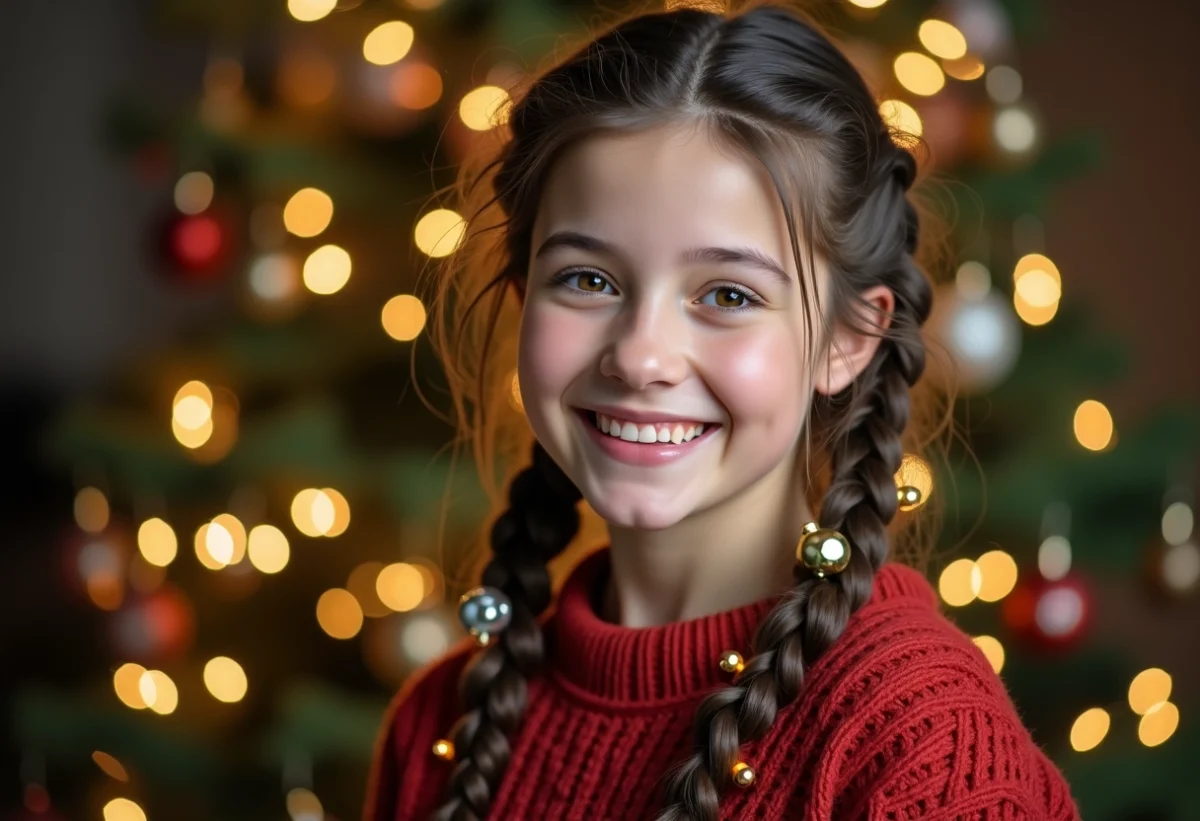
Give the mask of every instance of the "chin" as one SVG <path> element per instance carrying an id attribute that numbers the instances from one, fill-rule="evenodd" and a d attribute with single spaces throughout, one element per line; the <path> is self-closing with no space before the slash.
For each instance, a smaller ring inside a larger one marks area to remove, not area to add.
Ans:
<path id="1" fill-rule="evenodd" d="M 652 531 L 665 529 L 677 524 L 686 517 L 687 512 L 672 505 L 656 504 L 652 498 L 616 498 L 611 494 L 591 489 L 583 495 L 595 512 L 611 526 L 631 529 Z"/>

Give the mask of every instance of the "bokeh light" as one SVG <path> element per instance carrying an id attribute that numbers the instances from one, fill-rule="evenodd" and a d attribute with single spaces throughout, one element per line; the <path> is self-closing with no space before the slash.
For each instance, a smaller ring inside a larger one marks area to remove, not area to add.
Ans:
<path id="1" fill-rule="evenodd" d="M 985 84 L 989 96 L 998 103 L 1006 105 L 1016 103 L 1021 97 L 1023 90 L 1023 82 L 1020 73 L 1010 66 L 999 65 L 994 67 L 987 72 Z"/>
<path id="2" fill-rule="evenodd" d="M 977 597 L 982 586 L 982 574 L 975 561 L 968 558 L 962 558 L 952 562 L 944 569 L 939 578 L 939 592 L 944 602 L 950 606 L 961 607 L 971 603 Z"/>
<path id="3" fill-rule="evenodd" d="M 1005 150 L 1015 154 L 1023 153 L 1030 150 L 1037 141 L 1038 131 L 1036 123 L 1030 113 L 1018 106 L 1004 109 L 997 113 L 993 126 L 993 135 L 998 145 Z"/>
<path id="4" fill-rule="evenodd" d="M 115 780 L 123 782 L 128 782 L 129 778 L 126 768 L 113 756 L 103 751 L 97 750 L 92 753 L 92 759 L 104 773 Z"/>
<path id="5" fill-rule="evenodd" d="M 263 524 L 253 527 L 248 536 L 248 556 L 252 565 L 262 573 L 273 574 L 282 571 L 289 561 L 290 549 L 286 536 L 277 528 L 271 525 Z"/>
<path id="6" fill-rule="evenodd" d="M 141 676 L 138 683 L 138 688 L 143 700 L 152 711 L 161 715 L 166 715 L 174 712 L 178 704 L 178 692 L 174 681 L 165 673 L 159 670 L 146 670 Z"/>
<path id="7" fill-rule="evenodd" d="M 447 256 L 459 248 L 465 235 L 466 223 L 458 213 L 448 209 L 436 209 L 419 218 L 414 230 L 414 242 L 421 251 L 431 257 L 437 258 Z"/>
<path id="8" fill-rule="evenodd" d="M 231 550 L 226 564 L 235 565 L 239 563 L 245 558 L 247 545 L 247 534 L 244 526 L 238 518 L 228 513 L 223 513 L 213 518 L 212 523 L 220 526 L 228 533 L 231 544 Z"/>
<path id="9" fill-rule="evenodd" d="M 422 332 L 426 322 L 426 310 L 420 299 L 414 295 L 405 294 L 392 297 L 383 307 L 381 318 L 382 325 L 388 336 L 398 341 L 412 341 Z"/>
<path id="10" fill-rule="evenodd" d="M 1179 711 L 1177 706 L 1169 701 L 1164 701 L 1157 704 L 1144 714 L 1138 725 L 1138 737 L 1140 742 L 1147 747 L 1157 746 L 1165 742 L 1173 735 L 1179 724 Z"/>
<path id="11" fill-rule="evenodd" d="M 212 696 L 218 700 L 227 703 L 233 703 L 243 699 L 248 689 L 248 681 L 244 670 L 240 664 L 231 658 L 224 656 L 217 656 L 206 662 L 203 673 L 203 679 L 206 687 Z"/>
<path id="12" fill-rule="evenodd" d="M 1111 717 L 1107 711 L 1099 707 L 1094 707 L 1085 711 L 1076 719 L 1071 728 L 1069 737 L 1071 746 L 1076 752 L 1084 752 L 1093 749 L 1101 743 L 1107 734 L 1111 724 Z"/>
<path id="13" fill-rule="evenodd" d="M 1192 508 L 1184 502 L 1174 502 L 1165 509 L 1161 521 L 1161 527 L 1164 541 L 1172 545 L 1181 545 L 1191 537 L 1194 526 L 1194 514 Z"/>
<path id="14" fill-rule="evenodd" d="M 975 637 L 971 640 L 984 654 L 995 673 L 999 674 L 1003 667 L 1005 659 L 1005 652 L 1002 645 L 996 638 L 989 635 L 980 635 Z"/>
<path id="15" fill-rule="evenodd" d="M 381 570 L 376 581 L 376 589 L 380 600 L 388 607 L 397 612 L 404 612 L 416 609 L 426 595 L 425 578 L 415 565 L 401 562 L 388 565 Z"/>
<path id="16" fill-rule="evenodd" d="M 398 62 L 408 54 L 414 42 L 415 34 L 412 26 L 402 21 L 389 21 L 379 25 L 370 32 L 364 40 L 362 51 L 365 59 L 373 64 L 383 66 Z"/>
<path id="17" fill-rule="evenodd" d="M 507 123 L 512 103 L 510 96 L 506 90 L 494 85 L 483 85 L 473 89 L 463 96 L 459 104 L 459 115 L 464 124 L 470 129 L 478 131 L 487 131 L 497 126 Z"/>
<path id="18" fill-rule="evenodd" d="M 1172 680 L 1170 675 L 1161 668 L 1149 668 L 1139 673 L 1132 681 L 1128 693 L 1128 701 L 1133 712 L 1143 716 L 1160 703 L 1169 700 L 1172 688 Z"/>
<path id="19" fill-rule="evenodd" d="M 316 608 L 317 619 L 320 626 L 327 634 L 336 639 L 351 639 L 362 629 L 364 615 L 358 601 L 350 591 L 340 588 L 334 588 L 324 592 L 318 600 Z"/>
<path id="20" fill-rule="evenodd" d="M 127 798 L 118 797 L 110 800 L 104 806 L 102 811 L 104 821 L 147 821 L 147 816 L 141 807 L 135 802 Z"/>
<path id="21" fill-rule="evenodd" d="M 1101 451 L 1108 447 L 1113 438 L 1114 426 L 1111 414 L 1104 404 L 1096 400 L 1085 400 L 1076 409 L 1073 422 L 1075 437 L 1082 446 L 1093 451 Z"/>
<path id="22" fill-rule="evenodd" d="M 365 616 L 371 618 L 379 618 L 394 612 L 383 603 L 379 597 L 376 584 L 380 572 L 385 566 L 383 562 L 377 561 L 368 561 L 359 565 L 350 573 L 345 587 L 353 594 Z"/>
<path id="23" fill-rule="evenodd" d="M 888 99 L 879 104 L 879 110 L 880 114 L 888 126 L 913 137 L 920 137 L 923 132 L 923 124 L 919 115 L 915 108 L 906 102 L 895 99 Z M 902 137 L 896 141 L 906 145 L 907 141 Z"/>
<path id="24" fill-rule="evenodd" d="M 912 453 L 905 453 L 894 478 L 897 488 L 910 487 L 916 488 L 920 493 L 920 499 L 915 506 L 907 505 L 903 507 L 907 510 L 918 507 L 926 502 L 932 493 L 933 485 L 933 478 L 932 471 L 928 463 L 919 455 Z"/>
<path id="25" fill-rule="evenodd" d="M 144 521 L 138 529 L 137 540 L 139 550 L 144 559 L 152 565 L 159 567 L 166 567 L 176 558 L 178 546 L 176 534 L 169 524 L 160 518 L 155 517 Z"/>
<path id="26" fill-rule="evenodd" d="M 174 188 L 174 203 L 180 212 L 191 215 L 198 214 L 206 210 L 212 202 L 214 191 L 213 179 L 206 173 L 201 171 L 192 171 L 181 176 Z"/>
<path id="27" fill-rule="evenodd" d="M 306 788 L 297 787 L 290 790 L 286 797 L 286 807 L 291 821 L 323 821 L 326 817 L 323 807 L 316 795 Z"/>
<path id="28" fill-rule="evenodd" d="M 986 602 L 996 602 L 1008 595 L 1016 585 L 1018 574 L 1017 564 L 1011 555 L 1001 550 L 993 550 L 985 553 L 976 560 L 976 565 L 980 573 L 981 580 L 977 595 L 980 600 Z"/>
<path id="29" fill-rule="evenodd" d="M 941 20 L 931 19 L 922 23 L 918 31 L 918 36 L 922 44 L 930 53 L 942 58 L 952 60 L 965 56 L 967 49 L 966 37 L 952 24 Z"/>
<path id="30" fill-rule="evenodd" d="M 435 67 L 420 61 L 409 59 L 397 65 L 392 74 L 389 84 L 389 97 L 395 105 L 408 110 L 419 111 L 430 108 L 441 99 L 444 87 L 441 74 Z"/>
<path id="31" fill-rule="evenodd" d="M 94 487 L 85 487 L 78 491 L 74 500 L 74 517 L 77 524 L 84 532 L 95 533 L 100 533 L 107 527 L 110 516 L 110 510 L 108 501 L 103 492 Z"/>
<path id="32" fill-rule="evenodd" d="M 310 291 L 319 295 L 330 295 L 342 289 L 350 279 L 352 264 L 349 253 L 337 245 L 330 244 L 320 247 L 309 254 L 303 266 L 303 282 Z"/>
<path id="33" fill-rule="evenodd" d="M 1070 569 L 1072 561 L 1072 553 L 1069 540 L 1063 535 L 1051 535 L 1045 539 L 1039 547 L 1038 554 L 1038 565 L 1039 571 L 1044 578 L 1051 581 L 1056 581 L 1066 576 Z"/>
<path id="34" fill-rule="evenodd" d="M 287 202 L 283 211 L 283 221 L 287 230 L 298 237 L 309 238 L 317 236 L 328 227 L 333 217 L 334 205 L 330 196 L 317 188 L 307 187 L 296 192 Z"/>
<path id="35" fill-rule="evenodd" d="M 290 14 L 297 20 L 303 22 L 311 22 L 322 19 L 331 13 L 336 6 L 338 0 L 288 0 L 287 6 Z"/>
<path id="36" fill-rule="evenodd" d="M 947 75 L 961 81 L 971 81 L 983 76 L 986 68 L 983 62 L 976 56 L 969 54 L 961 58 L 953 60 L 944 60 L 942 66 Z"/>
<path id="37" fill-rule="evenodd" d="M 945 83 L 945 76 L 938 63 L 928 56 L 915 52 L 906 52 L 899 55 L 894 62 L 894 69 L 897 79 L 903 87 L 912 93 L 923 96 L 932 96 L 943 88 Z"/>
<path id="38" fill-rule="evenodd" d="M 141 676 L 147 671 L 143 666 L 132 662 L 123 664 L 114 672 L 113 679 L 114 691 L 122 703 L 131 708 L 139 710 L 145 709 L 147 705 L 141 694 L 140 687 Z"/>

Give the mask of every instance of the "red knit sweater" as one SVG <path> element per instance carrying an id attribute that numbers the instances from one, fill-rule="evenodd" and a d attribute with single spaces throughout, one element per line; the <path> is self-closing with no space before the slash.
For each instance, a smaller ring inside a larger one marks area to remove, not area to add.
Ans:
<path id="1" fill-rule="evenodd" d="M 852 617 L 840 640 L 809 670 L 798 700 L 782 709 L 764 739 L 742 744 L 741 755 L 757 772 L 753 786 L 732 789 L 721 798 L 721 819 L 836 819 L 1055 820 L 1079 818 L 1065 781 L 1024 729 L 1002 684 L 974 644 L 938 613 L 936 596 L 922 575 L 891 563 L 877 574 L 872 599 Z M 520 821 L 633 821 L 653 818 L 660 806 L 659 782 L 665 771 L 692 751 L 694 709 L 705 694 L 731 678 L 717 665 L 722 651 L 736 648 L 746 657 L 755 628 L 777 597 L 695 620 L 636 630 L 601 621 L 595 607 L 609 570 L 609 550 L 601 548 L 572 571 L 546 624 L 548 659 L 545 671 L 530 681 L 525 719 L 513 742 L 513 755 L 487 818 Z M 460 713 L 456 680 L 474 646 L 468 639 L 414 676 L 396 697 L 381 734 L 368 791 L 365 821 L 424 821 L 441 800 L 452 763 L 433 756 L 430 745 L 448 733 Z"/>

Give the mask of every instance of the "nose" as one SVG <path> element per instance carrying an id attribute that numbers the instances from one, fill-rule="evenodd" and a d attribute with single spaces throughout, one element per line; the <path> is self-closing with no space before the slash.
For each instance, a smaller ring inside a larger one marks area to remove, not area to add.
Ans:
<path id="1" fill-rule="evenodd" d="M 687 375 L 686 333 L 665 305 L 658 309 L 648 306 L 630 315 L 628 322 L 614 324 L 614 334 L 601 356 L 600 369 L 603 376 L 620 380 L 635 390 L 642 390 L 654 384 L 673 385 L 682 381 Z"/>

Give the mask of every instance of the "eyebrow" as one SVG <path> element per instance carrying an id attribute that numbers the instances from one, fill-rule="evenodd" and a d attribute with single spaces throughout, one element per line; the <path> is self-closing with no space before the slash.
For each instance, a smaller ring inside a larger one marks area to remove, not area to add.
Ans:
<path id="1" fill-rule="evenodd" d="M 766 272 L 786 287 L 793 285 L 793 278 L 770 256 L 752 247 L 742 246 L 729 248 L 708 246 L 686 249 L 680 256 L 680 262 L 686 264 L 701 262 L 741 265 Z M 570 230 L 553 232 L 541 245 L 533 257 L 537 260 L 556 248 L 572 248 L 582 251 L 618 258 L 622 257 L 615 245 L 593 236 Z"/>

